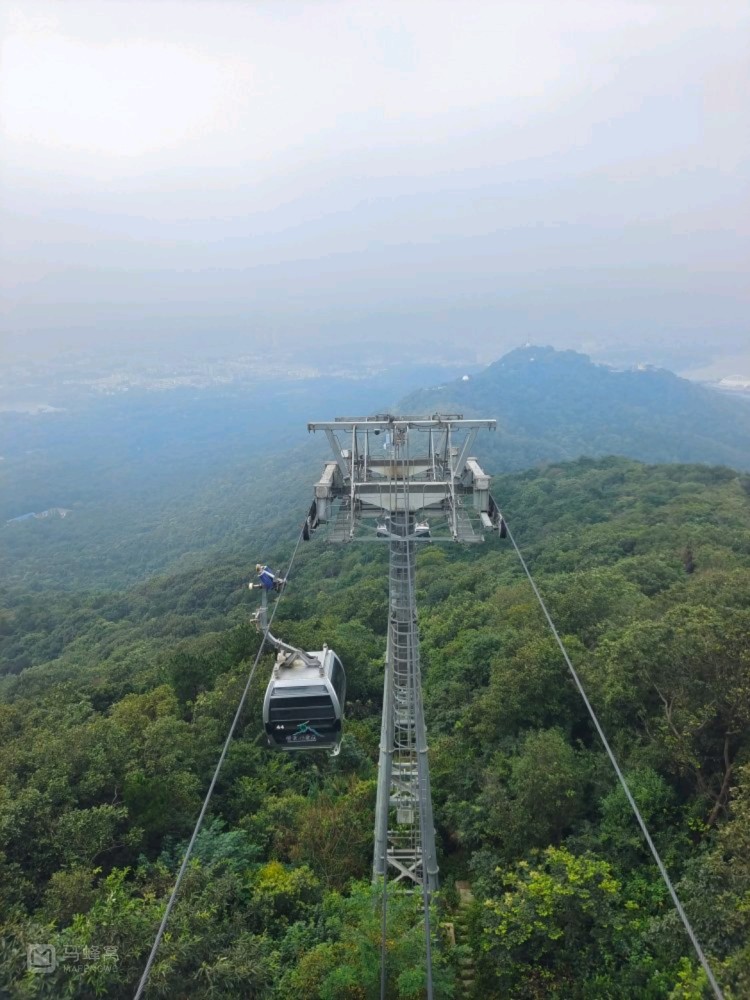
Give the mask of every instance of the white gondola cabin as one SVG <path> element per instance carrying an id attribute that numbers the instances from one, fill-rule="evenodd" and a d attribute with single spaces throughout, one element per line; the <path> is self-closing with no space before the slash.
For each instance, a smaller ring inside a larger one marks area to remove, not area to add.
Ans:
<path id="1" fill-rule="evenodd" d="M 346 690 L 345 672 L 337 655 L 325 645 L 323 650 L 308 653 L 280 651 L 267 688 L 263 708 L 263 722 L 270 746 L 288 751 L 322 749 L 338 754 L 340 747 Z"/>

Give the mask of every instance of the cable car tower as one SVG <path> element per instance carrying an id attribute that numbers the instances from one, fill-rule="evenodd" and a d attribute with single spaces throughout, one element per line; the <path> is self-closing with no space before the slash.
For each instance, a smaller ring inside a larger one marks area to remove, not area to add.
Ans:
<path id="1" fill-rule="evenodd" d="M 320 523 L 330 523 L 329 540 L 339 542 L 364 541 L 389 545 L 389 614 L 374 842 L 373 879 L 388 877 L 433 892 L 439 883 L 421 685 L 415 585 L 415 559 L 417 546 L 439 541 L 470 543 L 483 541 L 481 528 L 502 528 L 502 519 L 489 494 L 490 481 L 471 453 L 479 429 L 495 429 L 495 420 L 464 420 L 459 414 L 419 417 L 383 415 L 363 418 L 338 418 L 332 422 L 308 423 L 308 431 L 325 431 L 333 454 L 315 488 L 305 536 Z"/>

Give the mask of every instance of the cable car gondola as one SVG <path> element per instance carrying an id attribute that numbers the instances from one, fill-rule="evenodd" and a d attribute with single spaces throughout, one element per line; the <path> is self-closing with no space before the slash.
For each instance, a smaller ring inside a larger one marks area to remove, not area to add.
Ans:
<path id="1" fill-rule="evenodd" d="M 339 753 L 341 740 L 346 688 L 345 672 L 340 660 L 333 650 L 325 646 L 321 651 L 307 652 L 280 648 L 266 692 L 263 709 L 263 720 L 269 746 L 288 751 L 321 749 L 328 750 L 333 757 Z"/>

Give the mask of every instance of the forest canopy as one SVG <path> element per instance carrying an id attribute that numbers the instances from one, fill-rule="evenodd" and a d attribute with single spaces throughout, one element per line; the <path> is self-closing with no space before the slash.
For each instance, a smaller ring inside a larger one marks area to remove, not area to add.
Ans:
<path id="1" fill-rule="evenodd" d="M 15 997 L 132 997 L 259 641 L 249 619 L 255 600 L 245 585 L 258 558 L 283 568 L 292 548 L 277 531 L 268 550 L 246 549 L 121 591 L 33 593 L 15 586 L 0 590 L 0 911 L 2 915 L 0 992 Z M 478 548 L 423 546 L 416 564 L 424 691 L 441 879 L 434 922 L 454 925 L 436 953 L 436 997 L 701 998 L 707 985 L 576 690 L 510 548 L 495 536 Z M 492 487 L 537 580 L 728 999 L 750 993 L 750 482 L 727 468 L 645 465 L 623 458 L 576 461 L 497 477 Z M 151 977 L 148 997 L 379 997 L 379 911 L 370 874 L 387 603 L 386 548 L 326 545 L 317 537 L 302 549 L 274 631 L 303 648 L 334 647 L 348 670 L 348 712 L 341 756 L 272 754 L 264 745 L 259 711 L 271 660 L 264 656 Z M 388 955 L 389 997 L 424 997 L 423 939 L 416 898 L 395 892 L 389 908 Z M 59 967 L 47 976 L 25 971 L 29 943 L 54 946 Z M 460 904 L 455 882 L 469 881 L 474 899 Z M 460 981 L 471 968 L 473 995 Z"/>

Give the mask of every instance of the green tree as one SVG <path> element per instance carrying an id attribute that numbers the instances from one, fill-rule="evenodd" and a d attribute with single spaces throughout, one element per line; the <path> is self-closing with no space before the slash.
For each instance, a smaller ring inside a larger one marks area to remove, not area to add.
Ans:
<path id="1" fill-rule="evenodd" d="M 578 857 L 563 848 L 546 848 L 533 864 L 523 861 L 511 868 L 498 871 L 493 891 L 484 901 L 480 919 L 482 981 L 488 995 L 509 995 L 520 998 L 566 998 L 604 996 L 628 996 L 618 987 L 617 974 L 629 951 L 634 931 L 633 922 L 620 884 L 607 862 L 588 855 Z"/>

